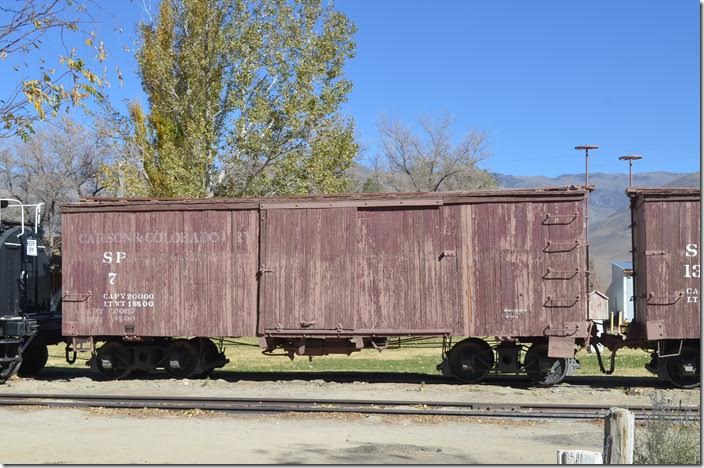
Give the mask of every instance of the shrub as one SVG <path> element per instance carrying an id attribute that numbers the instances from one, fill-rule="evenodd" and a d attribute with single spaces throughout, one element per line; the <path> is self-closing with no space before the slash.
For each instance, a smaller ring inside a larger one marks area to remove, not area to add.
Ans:
<path id="1" fill-rule="evenodd" d="M 634 464 L 700 464 L 701 457 L 700 434 L 700 420 L 694 419 L 694 415 L 684 414 L 688 419 L 675 418 L 672 416 L 683 416 L 683 411 L 659 392 L 651 396 L 654 412 L 642 425 L 638 425 L 636 429 L 634 459 Z"/>

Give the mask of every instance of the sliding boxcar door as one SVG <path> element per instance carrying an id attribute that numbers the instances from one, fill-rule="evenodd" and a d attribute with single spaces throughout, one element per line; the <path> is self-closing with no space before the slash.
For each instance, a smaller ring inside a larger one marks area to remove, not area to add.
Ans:
<path id="1" fill-rule="evenodd" d="M 316 329 L 333 330 L 339 328 L 346 330 L 353 328 L 356 305 L 355 269 L 356 227 L 356 207 L 337 207 L 333 208 L 274 208 L 261 210 L 260 295 L 259 333 L 264 333 L 268 330 L 297 330 L 301 332 Z"/>
<path id="2" fill-rule="evenodd" d="M 452 311 L 445 310 L 445 301 L 441 300 L 441 287 L 449 282 L 442 275 L 456 276 L 456 258 L 453 246 L 443 246 L 441 208 L 437 206 L 408 208 L 402 207 L 359 208 L 358 218 L 358 250 L 360 302 L 360 314 L 357 322 L 359 328 L 372 329 L 382 333 L 387 330 L 399 333 L 413 334 L 448 328 L 448 322 L 453 322 Z M 447 293 L 454 295 L 456 291 L 452 290 Z"/>

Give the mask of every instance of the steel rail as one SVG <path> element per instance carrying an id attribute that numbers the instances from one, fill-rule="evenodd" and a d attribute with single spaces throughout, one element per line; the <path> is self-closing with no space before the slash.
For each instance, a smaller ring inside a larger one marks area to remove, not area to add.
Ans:
<path id="1" fill-rule="evenodd" d="M 70 408 L 83 407 L 95 407 L 129 409 L 199 410 L 230 412 L 280 413 L 285 412 L 314 413 L 348 413 L 447 416 L 559 419 L 602 419 L 613 405 L 575 404 L 482 403 L 478 402 L 444 401 L 330 399 L 260 398 L 225 397 L 189 397 L 167 396 L 41 394 L 0 394 L 0 406 L 38 406 Z M 665 412 L 662 416 L 671 419 L 698 419 L 700 411 L 698 406 L 682 406 Z M 647 419 L 655 413 L 654 407 L 642 405 L 619 405 L 635 413 L 636 419 Z"/>

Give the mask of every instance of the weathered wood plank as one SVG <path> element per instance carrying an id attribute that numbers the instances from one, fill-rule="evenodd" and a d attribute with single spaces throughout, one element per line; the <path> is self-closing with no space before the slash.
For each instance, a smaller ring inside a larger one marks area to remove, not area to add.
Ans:
<path id="1" fill-rule="evenodd" d="M 606 464 L 632 464 L 634 447 L 635 419 L 634 414 L 626 409 L 618 408 L 611 408 L 606 418 L 604 428 L 604 445 L 603 458 Z"/>

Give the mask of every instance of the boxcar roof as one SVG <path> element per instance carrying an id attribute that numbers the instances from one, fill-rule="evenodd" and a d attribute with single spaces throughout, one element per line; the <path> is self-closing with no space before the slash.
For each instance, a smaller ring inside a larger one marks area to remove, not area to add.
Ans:
<path id="1" fill-rule="evenodd" d="M 513 189 L 442 192 L 390 193 L 362 193 L 331 195 L 323 195 L 227 198 L 153 198 L 149 197 L 133 198 L 93 197 L 81 199 L 78 203 L 67 203 L 60 205 L 63 213 L 89 211 L 127 211 L 206 210 L 247 209 L 302 208 L 353 206 L 420 206 L 449 204 L 535 201 L 580 200 L 588 193 L 584 187 L 576 186 L 562 186 L 531 189 Z"/>
<path id="2" fill-rule="evenodd" d="M 687 200 L 696 201 L 700 199 L 700 188 L 661 188 L 631 188 L 626 190 L 626 194 L 633 200 L 638 199 L 656 199 L 664 201 L 678 201 Z"/>

